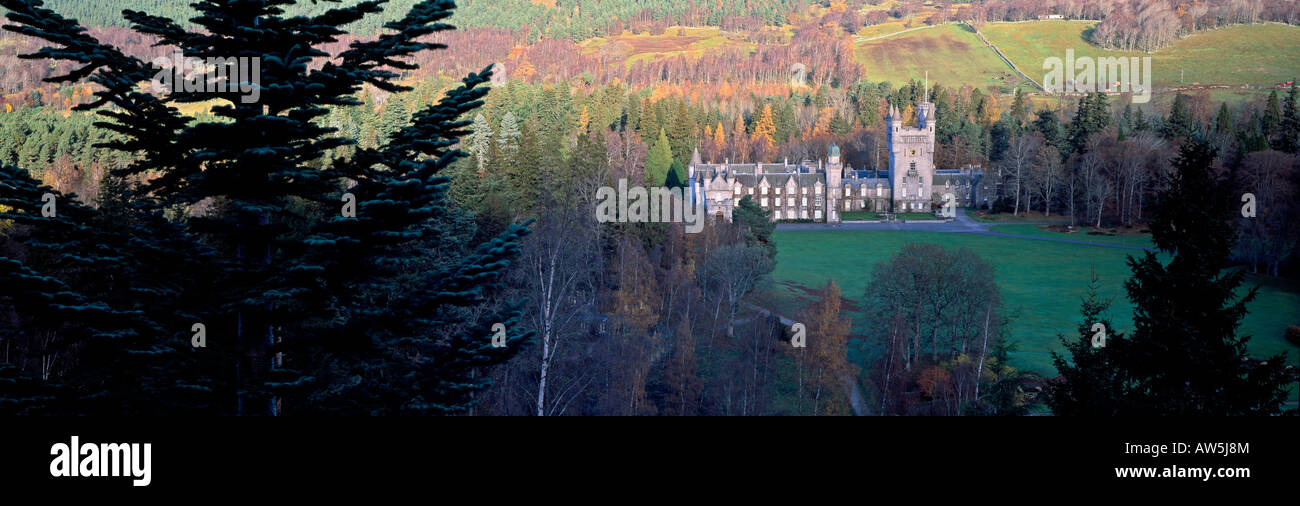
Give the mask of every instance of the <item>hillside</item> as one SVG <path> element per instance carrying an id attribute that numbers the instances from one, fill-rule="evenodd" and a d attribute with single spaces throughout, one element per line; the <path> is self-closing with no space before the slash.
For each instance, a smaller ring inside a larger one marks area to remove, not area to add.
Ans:
<path id="1" fill-rule="evenodd" d="M 1151 56 L 1153 69 L 1153 85 L 1158 88 L 1186 85 L 1269 85 L 1294 78 L 1300 67 L 1300 54 L 1292 49 L 1300 46 L 1300 27 L 1277 24 L 1243 25 L 1196 33 L 1150 54 L 1134 51 L 1112 51 L 1101 49 L 1089 43 L 1087 37 L 1096 22 L 1052 21 L 1037 21 L 1024 23 L 989 23 L 981 29 L 985 36 L 1019 66 L 1032 77 L 1041 70 L 1044 59 L 1053 56 L 1064 59 L 1066 49 L 1074 49 L 1076 56 Z"/>
<path id="2" fill-rule="evenodd" d="M 1074 49 L 1076 56 L 1151 56 L 1153 69 L 1152 83 L 1158 90 L 1178 87 L 1221 86 L 1251 86 L 1259 89 L 1216 89 L 1211 92 L 1215 100 L 1235 101 L 1258 98 L 1276 83 L 1295 79 L 1300 69 L 1300 53 L 1280 49 L 1300 46 L 1300 27 L 1272 23 L 1236 26 L 1196 33 L 1150 54 L 1134 51 L 1114 51 L 1097 48 L 1087 39 L 1096 22 L 1081 21 L 1031 21 L 1015 23 L 987 23 L 980 31 L 1011 60 L 1032 78 L 1041 79 L 1042 63 L 1048 57 L 1064 58 L 1067 49 Z M 922 79 L 928 70 L 931 83 L 997 88 L 1004 93 L 1025 85 L 966 25 L 922 26 L 904 29 L 900 21 L 893 26 L 880 25 L 858 32 L 855 58 L 864 65 L 869 80 L 897 83 Z"/>
<path id="3" fill-rule="evenodd" d="M 992 51 L 988 49 L 966 25 L 950 24 L 902 33 L 897 35 L 858 43 L 855 47 L 857 60 L 865 66 L 867 78 L 873 81 L 887 81 L 898 84 L 913 79 L 921 80 L 928 71 L 930 82 L 953 86 L 968 85 L 982 87 L 997 86 L 1007 93 L 1023 82 Z"/>

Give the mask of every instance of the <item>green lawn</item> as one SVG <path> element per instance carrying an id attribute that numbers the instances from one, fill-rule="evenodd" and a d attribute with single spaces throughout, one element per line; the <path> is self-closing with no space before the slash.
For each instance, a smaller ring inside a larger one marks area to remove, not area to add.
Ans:
<path id="1" fill-rule="evenodd" d="M 1020 343 L 1020 350 L 1012 356 L 1016 366 L 1054 377 L 1049 351 L 1060 349 L 1056 333 L 1073 333 L 1079 319 L 1078 308 L 1092 267 L 1100 277 L 1102 296 L 1114 300 L 1110 315 L 1119 332 L 1131 331 L 1131 308 L 1121 287 L 1130 274 L 1124 259 L 1139 251 L 1041 240 L 933 232 L 903 231 L 878 231 L 814 230 L 775 232 L 778 252 L 772 300 L 778 311 L 790 316 L 811 298 L 788 284 L 816 289 L 832 277 L 841 287 L 845 298 L 860 303 L 873 265 L 895 254 L 907 242 L 934 242 L 951 248 L 966 247 L 993 263 L 1007 308 L 1019 311 L 1012 325 L 1012 337 Z M 1240 332 L 1256 336 L 1249 344 L 1250 353 L 1261 356 L 1287 351 L 1289 360 L 1296 363 L 1299 349 L 1282 338 L 1286 326 L 1300 323 L 1300 288 L 1251 275 L 1247 282 L 1262 284 L 1257 300 L 1249 306 L 1251 312 Z M 867 324 L 858 313 L 853 313 L 855 334 L 861 334 Z M 853 345 L 850 353 L 853 360 L 862 360 L 858 353 Z"/>
<path id="2" fill-rule="evenodd" d="M 1057 232 L 1040 228 L 1040 225 L 1022 224 L 1004 224 L 989 227 L 989 231 L 994 232 L 1035 237 L 1043 237 L 1064 239 L 1149 248 L 1154 247 L 1150 234 L 1131 232 L 1118 233 L 1112 234 L 1108 228 L 1102 227 L 1097 234 L 1093 234 L 1093 227 L 1076 227 L 1077 232 L 1071 233 Z"/>
<path id="3" fill-rule="evenodd" d="M 895 218 L 902 220 L 916 221 L 931 220 L 937 220 L 938 218 L 932 213 L 897 213 Z"/>
<path id="4" fill-rule="evenodd" d="M 1064 58 L 1066 49 L 1074 49 L 1076 57 L 1129 56 L 1150 56 L 1152 60 L 1153 85 L 1157 87 L 1200 84 L 1269 84 L 1294 78 L 1300 67 L 1300 52 L 1286 49 L 1300 46 L 1300 27 L 1272 24 L 1234 26 L 1199 32 L 1151 53 L 1115 51 L 1104 50 L 1092 45 L 1087 38 L 1096 21 L 1037 21 L 1026 23 L 990 23 L 981 28 L 984 35 L 1025 72 L 1041 83 L 1044 60 L 1049 57 Z"/>

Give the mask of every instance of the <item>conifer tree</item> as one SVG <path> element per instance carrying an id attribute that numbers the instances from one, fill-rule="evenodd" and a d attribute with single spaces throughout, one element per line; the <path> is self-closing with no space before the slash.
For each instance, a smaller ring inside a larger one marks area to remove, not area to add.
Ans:
<path id="1" fill-rule="evenodd" d="M 1235 129 L 1234 129 L 1230 113 L 1226 102 L 1223 102 L 1217 114 L 1215 126 L 1215 134 L 1222 136 L 1235 136 Z"/>
<path id="2" fill-rule="evenodd" d="M 213 248 L 217 283 L 201 291 L 207 302 L 170 311 L 180 320 L 207 313 L 207 349 L 193 353 L 199 366 L 186 371 L 228 386 L 215 392 L 225 400 L 211 411 L 251 415 L 323 410 L 359 413 L 453 413 L 468 410 L 475 392 L 488 386 L 476 369 L 508 359 L 531 335 L 516 328 L 518 303 L 489 300 L 526 230 L 515 226 L 484 244 L 471 245 L 472 229 L 465 216 L 447 207 L 445 168 L 465 154 L 454 147 L 470 125 L 463 117 L 482 104 L 487 71 L 471 75 L 436 104 L 421 108 L 408 123 L 398 95 L 411 89 L 393 81 L 415 65 L 404 60 L 417 53 L 442 47 L 425 36 L 453 28 L 443 23 L 455 5 L 451 0 L 422 0 L 387 24 L 385 33 L 356 43 L 313 70 L 310 59 L 330 56 L 320 48 L 344 35 L 342 27 L 382 12 L 383 2 L 369 1 L 305 16 L 284 16 L 285 0 L 204 0 L 194 3 L 196 29 L 188 30 L 170 19 L 124 10 L 132 29 L 198 58 L 257 58 L 262 64 L 256 101 L 215 91 L 170 90 L 158 96 L 138 91 L 137 83 L 150 81 L 158 70 L 92 38 L 75 22 L 41 7 L 39 0 L 0 0 L 10 11 L 5 29 L 46 40 L 50 45 L 24 57 L 72 61 L 79 66 L 53 81 L 88 79 L 102 87 L 85 107 L 109 119 L 96 124 L 123 136 L 102 146 L 139 155 L 120 176 L 150 176 L 128 196 L 141 210 L 185 209 L 199 202 L 214 201 L 214 208 L 175 225 Z M 363 83 L 389 93 L 389 123 L 396 126 L 371 147 L 363 141 L 352 158 L 321 163 L 328 150 L 358 143 L 319 121 L 331 107 L 357 106 Z M 150 324 L 172 309 L 151 297 L 132 298 L 142 306 L 120 316 L 82 296 L 68 302 L 37 298 L 21 313 L 37 315 L 71 306 L 85 308 L 86 327 L 97 328 L 99 318 L 134 318 L 139 336 L 189 334 L 174 321 Z M 143 266 L 154 249 L 190 237 L 180 232 L 169 235 L 158 225 L 103 242 L 142 245 L 122 253 Z M 211 109 L 219 121 L 190 121 L 169 104 L 215 99 L 229 101 Z M 76 295 L 23 266 L 11 264 L 10 273 L 35 287 Z M 490 347 L 491 328 L 497 322 L 509 328 L 506 348 Z M 89 334 L 132 337 L 122 329 Z"/>
<path id="3" fill-rule="evenodd" d="M 1194 127 L 1192 123 L 1191 111 L 1187 103 L 1186 97 L 1182 93 L 1178 93 L 1175 97 L 1168 117 L 1162 130 L 1162 134 L 1167 138 L 1174 138 L 1187 137 L 1192 134 Z"/>
<path id="4" fill-rule="evenodd" d="M 661 129 L 657 139 L 651 147 L 647 156 L 646 167 L 646 184 L 650 186 L 663 186 L 668 178 L 674 159 L 670 144 L 665 132 Z"/>
<path id="5" fill-rule="evenodd" d="M 733 218 L 743 231 L 747 246 L 754 247 L 762 247 L 767 254 L 769 258 L 775 258 L 776 248 L 772 235 L 775 229 L 775 222 L 771 220 L 772 215 L 770 211 L 765 210 L 749 195 L 745 195 L 739 202 L 733 213 Z"/>
<path id="6" fill-rule="evenodd" d="M 1295 153 L 1300 150 L 1300 110 L 1298 110 L 1300 98 L 1297 97 L 1297 86 L 1292 86 L 1288 94 L 1283 108 L 1282 117 L 1279 127 L 1278 138 L 1276 149 L 1289 153 Z"/>
<path id="7" fill-rule="evenodd" d="M 1134 330 L 1122 345 L 1108 350 L 1124 385 L 1119 414 L 1158 415 L 1214 415 L 1277 414 L 1286 395 L 1285 354 L 1272 356 L 1260 365 L 1250 362 L 1246 346 L 1250 336 L 1237 336 L 1237 331 L 1258 288 L 1239 293 L 1246 272 L 1239 269 L 1226 272 L 1235 236 L 1228 220 L 1238 211 L 1236 195 L 1222 190 L 1230 185 L 1212 172 L 1214 148 L 1197 139 L 1182 146 L 1166 190 L 1160 194 L 1150 228 L 1157 248 L 1173 255 L 1167 264 L 1151 251 L 1128 261 L 1134 275 L 1124 285 L 1134 308 Z"/>
<path id="8" fill-rule="evenodd" d="M 1282 113 L 1277 91 L 1274 89 L 1270 93 L 1264 108 L 1261 120 L 1261 125 L 1264 135 L 1271 143 L 1278 132 L 1282 117 Z"/>
<path id="9" fill-rule="evenodd" d="M 752 136 L 756 143 L 764 148 L 770 153 L 775 144 L 775 121 L 772 109 L 770 104 L 765 104 L 758 119 L 755 123 L 753 129 Z"/>
<path id="10" fill-rule="evenodd" d="M 1111 416 L 1118 413 L 1120 400 L 1123 394 L 1121 381 L 1109 351 L 1123 347 L 1123 335 L 1115 331 L 1112 322 L 1106 315 L 1111 303 L 1099 296 L 1099 279 L 1094 270 L 1080 308 L 1082 317 L 1076 337 L 1071 338 L 1058 334 L 1058 338 L 1069 356 L 1052 351 L 1052 361 L 1060 376 L 1059 381 L 1052 384 L 1048 390 L 1048 403 L 1054 413 L 1063 416 Z"/>

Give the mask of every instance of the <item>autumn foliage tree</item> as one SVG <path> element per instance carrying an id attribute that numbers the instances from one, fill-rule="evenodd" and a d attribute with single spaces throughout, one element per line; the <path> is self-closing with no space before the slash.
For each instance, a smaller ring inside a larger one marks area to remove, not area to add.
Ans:
<path id="1" fill-rule="evenodd" d="M 856 380 L 857 367 L 849 362 L 847 356 L 847 343 L 851 327 L 850 319 L 841 314 L 842 296 L 840 288 L 832 279 L 818 293 L 818 298 L 802 310 L 797 318 L 806 326 L 806 347 L 793 349 L 797 370 L 797 397 L 800 402 L 800 414 L 817 415 L 845 415 L 853 413 L 849 392 Z"/>

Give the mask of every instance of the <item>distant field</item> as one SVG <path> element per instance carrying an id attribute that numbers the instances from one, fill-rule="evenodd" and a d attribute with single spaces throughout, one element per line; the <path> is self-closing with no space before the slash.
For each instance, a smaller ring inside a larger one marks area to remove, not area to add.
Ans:
<path id="1" fill-rule="evenodd" d="M 1132 309 L 1123 292 L 1123 283 L 1131 274 L 1124 259 L 1140 251 L 1029 239 L 932 232 L 864 231 L 779 231 L 775 233 L 778 250 L 773 303 L 782 314 L 795 314 L 795 309 L 807 303 L 809 295 L 797 287 L 816 288 L 833 278 L 842 288 L 843 296 L 856 304 L 861 302 L 873 265 L 894 255 L 906 242 L 934 242 L 950 248 L 967 247 L 995 265 L 996 278 L 1008 308 L 1019 311 L 1012 325 L 1012 336 L 1021 347 L 1012 357 L 1015 366 L 1054 377 L 1049 351 L 1059 349 L 1056 333 L 1073 334 L 1079 318 L 1079 303 L 1088 282 L 1090 269 L 1095 268 L 1102 285 L 1101 295 L 1114 301 L 1110 313 L 1118 332 L 1132 331 Z M 1285 286 L 1267 278 L 1248 276 L 1247 282 L 1263 284 L 1258 299 L 1249 306 L 1250 312 L 1240 332 L 1255 336 L 1248 345 L 1252 355 L 1264 356 L 1287 351 L 1289 360 L 1296 363 L 1300 350 L 1283 339 L 1286 326 L 1300 323 L 1300 287 Z M 854 313 L 854 334 L 861 334 L 870 322 L 863 321 L 859 313 Z M 850 358 L 862 362 L 862 346 L 851 345 Z M 1097 239 L 1136 241 L 1136 236 Z M 1034 227 L 1030 225 L 1006 225 L 1001 227 Z M 1015 232 L 1034 233 L 1016 228 L 1007 228 Z"/>
<path id="2" fill-rule="evenodd" d="M 667 28 L 664 34 L 654 35 L 643 33 L 589 39 L 581 43 L 583 53 L 610 51 L 624 58 L 627 66 L 639 61 L 652 61 L 665 57 L 680 55 L 686 55 L 697 57 L 708 51 L 737 47 L 752 50 L 754 45 L 739 38 L 732 39 L 718 27 L 674 27 Z"/>
<path id="3" fill-rule="evenodd" d="M 1129 56 L 1152 57 L 1153 85 L 1159 87 L 1200 84 L 1265 85 L 1294 78 L 1300 71 L 1300 35 L 1300 27 L 1275 24 L 1244 25 L 1199 32 L 1149 54 L 1140 52 L 1107 51 L 1094 46 L 1086 39 L 1096 22 L 1084 21 L 1037 21 L 1024 23 L 990 23 L 981 28 L 982 33 L 1025 72 L 1041 82 L 1044 60 L 1049 57 L 1064 58 L 1066 49 L 1074 49 L 1076 57 Z"/>
<path id="4" fill-rule="evenodd" d="M 964 25 L 951 24 L 857 44 L 855 57 L 865 66 L 867 78 L 873 81 L 888 81 L 897 85 L 913 79 L 922 80 L 928 70 L 930 82 L 956 88 L 967 84 L 978 87 L 1003 86 L 1011 88 L 1024 82 L 1017 76 Z"/>

